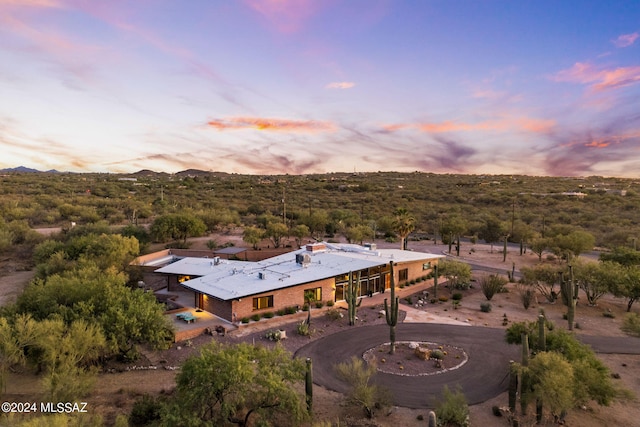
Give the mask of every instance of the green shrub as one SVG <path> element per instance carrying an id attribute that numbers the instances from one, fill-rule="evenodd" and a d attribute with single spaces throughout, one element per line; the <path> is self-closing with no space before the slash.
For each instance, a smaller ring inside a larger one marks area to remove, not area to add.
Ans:
<path id="1" fill-rule="evenodd" d="M 285 316 L 283 315 L 287 314 L 285 309 L 278 309 L 276 312 L 277 315 L 280 316 Z"/>
<path id="2" fill-rule="evenodd" d="M 268 319 L 273 318 L 275 314 L 272 312 L 266 312 L 262 314 L 262 317 Z"/>
<path id="3" fill-rule="evenodd" d="M 455 301 L 460 301 L 463 297 L 464 296 L 460 293 L 455 293 L 452 295 L 452 299 Z"/>
<path id="4" fill-rule="evenodd" d="M 309 311 L 310 307 L 308 303 L 305 303 L 302 308 L 303 311 Z"/>
<path id="5" fill-rule="evenodd" d="M 483 276 L 480 280 L 480 286 L 483 293 L 487 300 L 491 300 L 494 295 L 501 292 L 504 288 L 504 286 L 508 283 L 507 279 L 503 277 L 496 274 L 491 274 L 493 275 Z"/>
<path id="6" fill-rule="evenodd" d="M 316 301 L 315 303 L 315 307 L 318 308 L 318 309 L 323 307 L 324 305 L 325 304 L 321 301 Z"/>
<path id="7" fill-rule="evenodd" d="M 148 394 L 144 394 L 141 399 L 136 400 L 133 405 L 129 418 L 129 423 L 132 425 L 149 425 L 153 422 L 159 421 L 161 419 L 162 403 L 158 401 Z"/>
<path id="8" fill-rule="evenodd" d="M 343 317 L 343 316 L 342 312 L 338 309 L 334 308 L 330 308 L 326 313 L 327 317 L 328 317 L 332 320 L 337 320 Z"/>
<path id="9" fill-rule="evenodd" d="M 633 336 L 640 337 L 640 316 L 636 313 L 629 313 L 625 315 L 622 327 L 621 326 L 622 331 L 629 335 Z"/>
<path id="10" fill-rule="evenodd" d="M 334 302 L 333 300 L 328 300 L 326 303 L 327 306 L 329 307 L 333 307 L 335 303 Z"/>
<path id="11" fill-rule="evenodd" d="M 491 303 L 487 302 L 484 302 L 480 304 L 480 308 L 482 312 L 487 313 L 491 312 L 492 308 L 492 307 Z"/>
<path id="12" fill-rule="evenodd" d="M 255 321 L 259 321 L 261 317 L 261 315 L 257 313 L 251 316 L 251 320 Z"/>
<path id="13" fill-rule="evenodd" d="M 250 321 L 249 317 L 243 317 L 241 320 L 242 323 L 245 324 L 249 323 Z"/>
<path id="14" fill-rule="evenodd" d="M 407 303 L 407 304 L 412 305 L 413 303 L 412 297 L 410 296 L 408 297 L 406 297 L 405 300 Z"/>
<path id="15" fill-rule="evenodd" d="M 298 323 L 296 328 L 299 335 L 306 336 L 310 336 L 312 332 L 310 328 L 308 323 L 305 321 L 301 321 L 303 322 Z"/>
<path id="16" fill-rule="evenodd" d="M 437 403 L 435 411 L 438 421 L 441 425 L 462 426 L 468 426 L 469 408 L 466 399 L 459 386 L 453 393 L 446 384 L 443 390 L 443 400 Z"/>
<path id="17" fill-rule="evenodd" d="M 282 336 L 282 332 L 280 330 L 274 329 L 275 330 L 270 330 L 266 332 L 265 337 L 270 340 L 273 341 L 280 341 Z"/>
<path id="18" fill-rule="evenodd" d="M 611 311 L 605 311 L 604 313 L 603 311 L 603 316 L 609 318 L 613 318 L 611 319 L 615 318 L 614 312 L 613 314 Z"/>
<path id="19" fill-rule="evenodd" d="M 289 315 L 291 314 L 295 314 L 297 311 L 297 307 L 294 306 L 290 306 L 285 308 L 285 313 Z"/>

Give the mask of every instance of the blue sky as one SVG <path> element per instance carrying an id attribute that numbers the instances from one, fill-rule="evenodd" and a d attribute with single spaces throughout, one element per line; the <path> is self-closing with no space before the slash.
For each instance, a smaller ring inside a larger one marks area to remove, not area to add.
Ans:
<path id="1" fill-rule="evenodd" d="M 537 1 L 425 0 L 421 1 L 331 0 L 160 1 L 0 0 L 0 167 L 23 166 L 79 172 L 133 172 L 144 168 L 172 173 L 189 168 L 251 174 L 294 174 L 345 171 L 420 171 L 441 173 L 640 176 L 640 1 Z"/>

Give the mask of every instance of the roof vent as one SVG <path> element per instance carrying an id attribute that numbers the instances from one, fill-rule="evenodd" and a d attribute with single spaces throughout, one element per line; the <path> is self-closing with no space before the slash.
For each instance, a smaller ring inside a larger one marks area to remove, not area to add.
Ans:
<path id="1" fill-rule="evenodd" d="M 306 266 L 306 265 L 310 264 L 311 260 L 311 258 L 309 254 L 296 254 L 296 263 L 300 265 Z"/>
<path id="2" fill-rule="evenodd" d="M 259 272 L 258 275 L 259 279 L 263 280 L 266 279 L 266 273 L 262 272 Z"/>
<path id="3" fill-rule="evenodd" d="M 377 249 L 377 244 L 375 243 L 364 243 L 364 246 L 367 250 L 374 251 Z"/>

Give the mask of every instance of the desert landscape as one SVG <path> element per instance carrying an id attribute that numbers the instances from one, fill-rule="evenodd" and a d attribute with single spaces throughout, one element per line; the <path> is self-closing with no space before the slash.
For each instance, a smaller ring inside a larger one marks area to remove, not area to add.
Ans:
<path id="1" fill-rule="evenodd" d="M 166 351 L 143 351 L 144 357 L 134 364 L 112 366 L 110 372 L 101 374 L 96 388 L 87 399 L 92 412 L 112 422 L 118 414 L 128 414 L 135 399 L 145 394 L 156 395 L 170 393 L 175 385 L 175 377 L 181 363 L 191 355 L 196 354 L 199 347 L 213 339 L 231 343 L 242 342 L 258 343 L 268 346 L 277 345 L 265 337 L 266 331 L 276 329 L 286 331 L 287 339 L 279 342 L 292 354 L 310 342 L 349 328 L 346 317 L 335 320 L 328 317 L 325 309 L 312 310 L 314 332 L 309 338 L 296 334 L 296 325 L 308 315 L 304 313 L 240 325 L 223 337 L 203 335 L 187 342 L 178 343 Z M 396 290 L 401 301 L 399 330 L 407 323 L 435 323 L 469 325 L 469 334 L 476 328 L 505 328 L 514 322 L 535 320 L 541 310 L 558 328 L 567 328 L 567 321 L 562 318 L 567 309 L 561 303 L 549 304 L 540 296 L 528 310 L 524 309 L 514 283 L 507 284 L 506 291 L 495 295 L 491 301 L 492 309 L 489 313 L 480 311 L 480 305 L 487 300 L 477 286 L 463 292 L 463 298 L 455 308 L 450 302 L 413 306 L 407 301 L 416 301 L 426 292 L 432 291 L 432 283 L 425 282 Z M 428 410 L 424 408 L 414 409 L 398 405 L 372 419 L 366 419 L 360 411 L 344 406 L 343 394 L 314 385 L 314 413 L 316 422 L 323 420 L 334 423 L 340 420 L 347 425 L 386 426 L 402 425 L 411 426 L 424 425 Z M 620 329 L 625 309 L 624 300 L 605 295 L 594 308 L 579 302 L 576 318 L 579 328 L 574 330 L 577 335 L 626 337 Z M 606 408 L 595 404 L 570 412 L 565 424 L 586 427 L 605 425 L 632 425 L 640 415 L 636 401 L 619 401 Z M 509 251 L 506 261 L 502 261 L 503 254 L 487 245 L 466 243 L 461 248 L 461 258 L 471 263 L 499 270 L 507 270 L 515 263 L 517 267 L 538 263 L 538 257 L 530 252 L 520 256 L 516 249 Z M 639 395 L 640 391 L 640 354 L 597 354 L 617 378 L 616 384 Z M 507 407 L 507 394 L 504 392 L 481 403 L 470 406 L 470 421 L 473 426 L 507 426 L 506 417 L 498 418 L 491 412 L 494 406 Z M 38 396 L 38 377 L 16 373 L 9 377 L 4 397 L 8 400 L 18 401 Z M 29 278 L 30 272 L 10 270 L 16 268 L 5 263 L 2 281 L 2 301 L 6 303 L 14 299 Z M 357 327 L 385 324 L 385 319 L 380 314 L 384 295 L 375 295 L 371 298 L 364 298 L 358 313 Z M 224 233 L 193 239 L 191 249 L 203 247 L 209 239 L 242 245 L 241 235 Z M 436 245 L 430 240 L 409 243 L 410 250 L 447 254 L 447 245 Z M 450 295 L 451 291 L 441 286 L 440 295 Z M 346 311 L 346 305 L 336 304 L 335 309 Z M 475 272 L 474 281 L 480 275 L 489 273 Z M 545 425 L 554 425 L 553 420 L 547 419 Z M 380 241 L 381 247 L 394 245 Z M 455 346 L 455 341 L 440 344 Z M 608 317 L 602 316 L 605 311 L 611 313 Z M 627 340 L 639 340 L 628 336 Z"/>

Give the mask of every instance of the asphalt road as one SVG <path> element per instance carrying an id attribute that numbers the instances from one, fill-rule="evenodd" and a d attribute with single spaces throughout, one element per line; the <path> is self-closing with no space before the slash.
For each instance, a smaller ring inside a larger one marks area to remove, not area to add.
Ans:
<path id="1" fill-rule="evenodd" d="M 520 361 L 520 346 L 508 345 L 504 338 L 506 332 L 502 329 L 437 324 L 409 323 L 398 324 L 396 331 L 396 341 L 425 341 L 456 346 L 464 349 L 468 356 L 467 363 L 454 370 L 427 376 L 404 376 L 382 373 L 376 373 L 375 382 L 389 389 L 392 393 L 395 405 L 413 408 L 433 408 L 441 397 L 442 388 L 447 384 L 452 391 L 459 384 L 470 405 L 481 403 L 507 390 L 509 360 Z M 348 329 L 313 342 L 299 349 L 295 355 L 299 357 L 312 357 L 314 382 L 329 389 L 343 393 L 347 392 L 348 386 L 336 377 L 333 366 L 337 363 L 348 361 L 354 355 L 361 357 L 367 350 L 383 343 L 389 342 L 389 328 L 386 324 Z M 640 338 L 582 336 L 578 335 L 579 339 L 593 348 L 596 353 L 631 354 L 640 354 Z"/>

